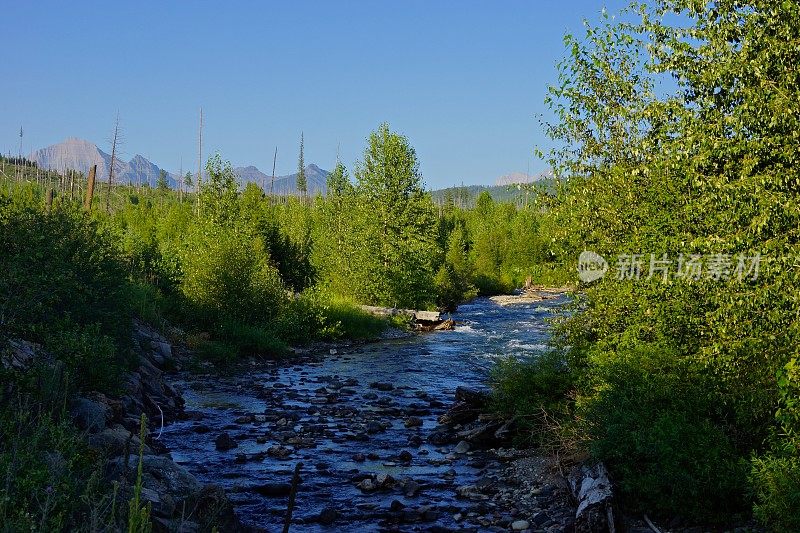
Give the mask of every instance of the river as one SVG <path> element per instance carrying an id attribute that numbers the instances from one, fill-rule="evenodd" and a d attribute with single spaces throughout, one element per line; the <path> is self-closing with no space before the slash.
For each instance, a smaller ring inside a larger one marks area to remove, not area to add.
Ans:
<path id="1" fill-rule="evenodd" d="M 456 488 L 478 484 L 497 466 L 484 452 L 454 453 L 453 445 L 435 445 L 427 441 L 440 416 L 452 402 L 456 386 L 486 387 L 487 373 L 499 356 L 534 357 L 548 346 L 550 317 L 567 301 L 563 296 L 551 295 L 541 302 L 502 306 L 482 297 L 461 306 L 454 316 L 458 323 L 454 331 L 429 333 L 312 353 L 297 363 L 256 363 L 229 376 L 193 372 L 178 375 L 176 385 L 182 390 L 189 419 L 166 426 L 161 437 L 176 460 L 201 480 L 225 487 L 243 524 L 279 532 L 286 512 L 288 486 L 296 463 L 303 463 L 291 531 L 414 531 L 472 527 L 482 529 L 476 521 L 487 509 L 475 511 L 473 502 L 457 497 Z M 357 485 L 370 474 L 387 474 L 385 489 L 365 492 Z M 237 446 L 224 452 L 217 449 L 215 442 L 224 431 Z"/>

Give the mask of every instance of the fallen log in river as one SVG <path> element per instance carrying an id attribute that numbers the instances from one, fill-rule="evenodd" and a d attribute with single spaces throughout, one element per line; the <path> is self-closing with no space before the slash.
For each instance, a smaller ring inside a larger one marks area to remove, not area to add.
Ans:
<path id="1" fill-rule="evenodd" d="M 391 308 L 375 306 L 362 305 L 361 309 L 376 316 L 389 317 L 404 315 L 410 318 L 415 328 L 424 331 L 445 330 L 454 328 L 456 322 L 451 319 L 443 319 L 440 312 L 397 308 Z"/>

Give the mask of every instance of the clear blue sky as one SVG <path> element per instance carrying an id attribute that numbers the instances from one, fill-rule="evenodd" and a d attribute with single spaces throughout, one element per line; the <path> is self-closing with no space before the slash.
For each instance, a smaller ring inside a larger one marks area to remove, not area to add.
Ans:
<path id="1" fill-rule="evenodd" d="M 87 138 L 107 151 L 114 118 L 119 109 L 125 142 L 123 152 L 126 159 L 138 153 L 169 170 L 196 168 L 196 136 L 198 107 L 204 106 L 204 154 L 218 151 L 237 166 L 252 164 L 269 173 L 273 149 L 278 145 L 278 174 L 295 171 L 300 131 L 305 133 L 306 160 L 331 169 L 339 146 L 342 160 L 350 169 L 362 153 L 368 133 L 384 121 L 408 137 L 417 151 L 425 181 L 432 188 L 461 183 L 492 183 L 498 176 L 515 171 L 543 171 L 544 163 L 533 160 L 533 148 L 546 142 L 535 115 L 543 113 L 546 85 L 556 79 L 555 61 L 563 55 L 563 32 L 580 31 L 582 18 L 596 19 L 603 5 L 614 11 L 625 2 L 619 0 L 503 1 L 371 1 L 193 2 L 4 2 L 3 44 L 0 53 L 4 73 L 0 87 L 0 151 L 18 153 L 18 127 L 24 126 L 23 152 L 61 141 L 68 136 Z"/>

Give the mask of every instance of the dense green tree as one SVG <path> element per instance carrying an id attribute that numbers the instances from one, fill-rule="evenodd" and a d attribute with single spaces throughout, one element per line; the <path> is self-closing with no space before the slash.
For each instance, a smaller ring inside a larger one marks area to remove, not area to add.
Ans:
<path id="1" fill-rule="evenodd" d="M 219 153 L 208 159 L 206 166 L 207 179 L 202 184 L 200 190 L 200 207 L 203 218 L 215 224 L 235 221 L 238 214 L 238 191 L 239 187 L 237 178 L 229 161 L 223 161 Z"/>
<path id="2" fill-rule="evenodd" d="M 454 311 L 460 303 L 477 295 L 477 290 L 472 282 L 474 268 L 469 259 L 469 240 L 464 227 L 459 224 L 449 233 L 444 261 L 437 272 L 435 280 L 438 295 L 437 304 L 440 309 L 447 311 Z"/>
<path id="3" fill-rule="evenodd" d="M 167 172 L 162 169 L 159 173 L 156 184 L 156 189 L 160 192 L 165 192 L 169 190 L 169 186 L 167 178 Z"/>
<path id="4" fill-rule="evenodd" d="M 424 192 L 415 151 L 404 136 L 391 132 L 387 123 L 382 125 L 369 137 L 363 158 L 356 170 L 357 192 L 365 208 L 366 225 L 362 234 L 365 254 L 359 267 L 363 294 L 369 301 L 393 306 L 422 307 L 430 304 L 432 299 L 427 290 L 432 286 L 436 231 L 434 208 L 429 196 Z"/>

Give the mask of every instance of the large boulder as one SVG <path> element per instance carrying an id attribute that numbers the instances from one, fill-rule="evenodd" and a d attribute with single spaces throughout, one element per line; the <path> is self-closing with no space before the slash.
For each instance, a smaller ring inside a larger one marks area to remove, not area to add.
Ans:
<path id="1" fill-rule="evenodd" d="M 93 398 L 79 397 L 72 401 L 70 407 L 69 411 L 74 423 L 77 427 L 90 433 L 94 433 L 104 430 L 113 417 L 113 411 L 111 407 L 102 395 L 97 395 Z"/>
<path id="2" fill-rule="evenodd" d="M 100 451 L 111 457 L 123 456 L 127 453 L 138 453 L 141 444 L 138 434 L 131 431 L 119 424 L 114 424 L 113 426 L 106 428 L 99 432 L 89 435 L 88 442 L 91 447 Z M 150 447 L 146 445 L 144 450 L 146 454 L 152 453 Z"/>

